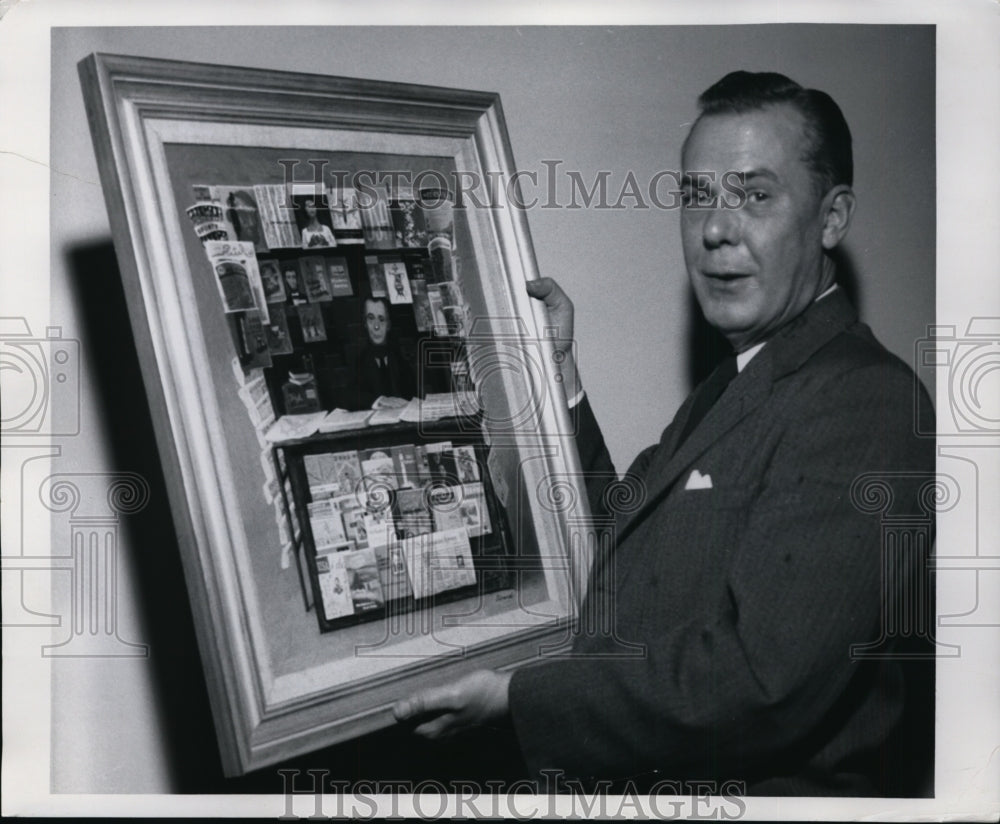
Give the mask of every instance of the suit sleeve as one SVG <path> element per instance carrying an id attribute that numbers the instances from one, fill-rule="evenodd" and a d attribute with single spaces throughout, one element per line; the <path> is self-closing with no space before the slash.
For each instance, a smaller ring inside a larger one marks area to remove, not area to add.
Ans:
<path id="1" fill-rule="evenodd" d="M 534 770 L 559 769 L 570 775 L 616 777 L 656 768 L 691 774 L 710 762 L 721 768 L 788 751 L 821 723 L 847 689 L 856 668 L 849 656 L 850 645 L 876 640 L 880 628 L 881 562 L 879 517 L 859 512 L 848 493 L 856 476 L 869 471 L 918 475 L 934 471 L 933 443 L 917 439 L 912 432 L 913 374 L 883 366 L 870 366 L 833 377 L 797 405 L 773 452 L 739 533 L 725 583 L 726 600 L 678 623 L 646 631 L 646 656 L 637 660 L 581 658 L 547 661 L 515 672 L 510 685 L 511 716 L 527 763 Z"/>
<path id="2" fill-rule="evenodd" d="M 614 514 L 605 494 L 607 487 L 618 479 L 617 473 L 607 448 L 602 433 L 585 394 L 577 406 L 577 431 L 576 442 L 591 512 L 597 521 L 606 521 L 613 518 Z M 626 474 L 640 477 L 644 474 L 651 455 L 656 448 L 655 444 L 643 450 L 631 465 Z"/>

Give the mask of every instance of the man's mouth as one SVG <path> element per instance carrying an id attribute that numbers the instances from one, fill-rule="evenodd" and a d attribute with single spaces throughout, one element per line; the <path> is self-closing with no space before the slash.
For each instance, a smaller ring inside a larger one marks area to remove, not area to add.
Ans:
<path id="1" fill-rule="evenodd" d="M 745 272 L 725 271 L 701 271 L 702 276 L 712 280 L 726 282 L 734 281 L 750 277 L 750 274 Z"/>

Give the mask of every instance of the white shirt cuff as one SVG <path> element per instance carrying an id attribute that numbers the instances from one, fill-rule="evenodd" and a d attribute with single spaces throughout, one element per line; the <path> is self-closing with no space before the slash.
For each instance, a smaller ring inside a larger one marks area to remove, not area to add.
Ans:
<path id="1" fill-rule="evenodd" d="M 576 394 L 576 395 L 567 401 L 567 408 L 572 409 L 578 405 L 583 399 L 585 395 L 585 390 L 581 388 Z"/>

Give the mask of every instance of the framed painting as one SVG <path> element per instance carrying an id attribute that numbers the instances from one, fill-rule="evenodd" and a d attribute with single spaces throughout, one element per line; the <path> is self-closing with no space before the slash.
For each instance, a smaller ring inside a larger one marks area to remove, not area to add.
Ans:
<path id="1" fill-rule="evenodd" d="M 495 94 L 352 79 L 96 54 L 80 62 L 80 74 L 129 310 L 171 502 L 224 765 L 228 774 L 242 773 L 393 724 L 390 704 L 411 692 L 481 667 L 512 668 L 567 647 L 595 546 L 573 437 L 575 425 L 559 384 L 556 342 L 523 284 L 538 276 L 499 99 Z"/>

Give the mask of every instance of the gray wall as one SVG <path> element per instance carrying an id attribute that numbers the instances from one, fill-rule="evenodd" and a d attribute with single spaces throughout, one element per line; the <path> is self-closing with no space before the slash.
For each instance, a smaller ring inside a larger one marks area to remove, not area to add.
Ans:
<path id="1" fill-rule="evenodd" d="M 122 456 L 120 436 L 107 421 L 118 400 L 95 375 L 131 345 L 125 332 L 103 351 L 94 339 L 94 286 L 106 282 L 96 269 L 111 237 L 76 74 L 76 61 L 95 51 L 473 88 L 500 92 L 516 161 L 522 169 L 544 172 L 542 160 L 558 160 L 590 182 L 600 170 L 610 170 L 610 189 L 616 193 L 630 170 L 643 183 L 660 170 L 677 168 L 679 144 L 693 116 L 696 95 L 730 69 L 775 70 L 831 93 L 841 105 L 854 133 L 859 208 L 846 250 L 861 314 L 887 346 L 909 362 L 914 342 L 934 320 L 935 192 L 934 32 L 932 27 L 794 26 L 630 28 L 312 28 L 56 29 L 52 39 L 51 216 L 53 322 L 81 341 L 83 357 L 82 434 L 73 447 L 71 463 L 88 471 L 137 468 L 135 453 Z M 676 211 L 533 209 L 528 218 L 541 271 L 559 279 L 576 302 L 579 357 L 584 380 L 619 470 L 642 447 L 657 438 L 690 387 L 690 303 L 679 246 Z M 53 781 L 58 792 L 152 792 L 178 789 L 176 755 L 167 745 L 176 722 L 162 686 L 163 650 L 151 643 L 151 658 L 126 661 L 56 661 L 53 691 Z M 142 640 L 157 617 L 144 607 L 143 568 L 150 552 L 172 553 L 171 546 L 138 546 L 141 525 L 123 542 L 120 608 L 132 640 Z M 165 517 L 165 502 L 154 500 L 144 518 Z M 133 384 L 116 387 L 122 399 L 140 390 Z"/>

